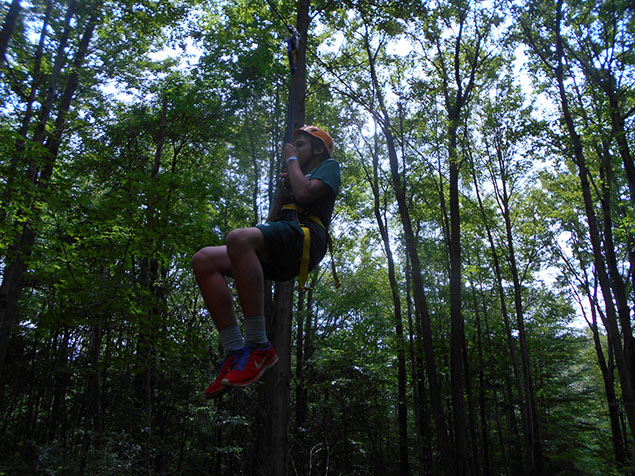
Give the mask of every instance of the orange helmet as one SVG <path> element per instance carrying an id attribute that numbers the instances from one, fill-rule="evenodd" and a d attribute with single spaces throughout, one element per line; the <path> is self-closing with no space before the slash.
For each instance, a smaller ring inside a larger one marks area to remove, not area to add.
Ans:
<path id="1" fill-rule="evenodd" d="M 293 132 L 294 137 L 299 133 L 303 132 L 312 136 L 322 141 L 325 146 L 328 153 L 329 157 L 331 157 L 333 152 L 334 144 L 333 140 L 329 134 L 323 130 L 315 126 L 311 125 L 306 125 Z"/>

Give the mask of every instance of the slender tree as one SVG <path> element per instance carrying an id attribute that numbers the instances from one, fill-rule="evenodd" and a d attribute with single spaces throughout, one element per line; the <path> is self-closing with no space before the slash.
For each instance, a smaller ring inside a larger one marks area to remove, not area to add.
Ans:
<path id="1" fill-rule="evenodd" d="M 404 338 L 400 290 L 397 278 L 395 261 L 391 245 L 386 214 L 386 204 L 384 203 L 382 209 L 382 198 L 379 179 L 379 161 L 380 157 L 378 146 L 377 131 L 375 131 L 374 142 L 370 152 L 372 157 L 372 171 L 366 170 L 366 174 L 373 196 L 373 210 L 382 241 L 388 267 L 388 276 L 392 297 L 394 312 L 396 344 L 397 348 L 398 390 L 398 416 L 400 468 L 400 475 L 410 475 L 408 455 L 408 430 L 407 426 L 408 414 L 406 397 L 407 385 L 406 360 L 405 354 L 406 350 L 406 342 Z"/>
<path id="2" fill-rule="evenodd" d="M 28 171 L 29 183 L 38 190 L 47 190 L 64 132 L 67 125 L 67 115 L 79 83 L 79 73 L 84 66 L 89 47 L 102 5 L 98 4 L 85 24 L 75 55 L 71 63 L 72 67 L 59 101 L 57 115 L 50 135 L 45 135 L 45 128 L 57 87 L 57 80 L 61 72 L 62 67 L 67 61 L 65 49 L 70 27 L 70 22 L 74 14 L 74 2 L 71 2 L 67 10 L 64 33 L 59 43 L 54 68 L 47 89 L 47 97 L 40 110 L 39 124 L 32 139 L 36 144 L 42 144 L 44 151 L 40 159 L 43 166 L 30 165 Z M 17 234 L 7 259 L 8 265 L 4 273 L 0 293 L 2 297 L 0 305 L 0 376 L 3 370 L 9 337 L 18 313 L 18 302 L 24 286 L 24 275 L 28 267 L 28 262 L 36 236 L 35 228 L 39 217 L 36 208 L 31 211 L 31 218 L 17 228 Z M 33 201 L 29 206 L 34 207 Z"/>
<path id="3" fill-rule="evenodd" d="M 12 0 L 3 24 L 2 30 L 0 30 L 0 58 L 4 61 L 6 61 L 6 52 L 9 41 L 14 30 L 20 14 L 21 6 L 19 0 Z"/>
<path id="4" fill-rule="evenodd" d="M 404 186 L 399 167 L 399 162 L 390 118 L 376 70 L 376 54 L 370 44 L 369 31 L 370 26 L 366 25 L 363 43 L 367 57 L 373 90 L 378 104 L 378 109 L 371 111 L 378 122 L 386 139 L 386 145 L 388 152 L 391 174 L 392 185 L 395 195 L 404 232 L 407 253 L 412 267 L 414 301 L 418 313 L 420 313 L 423 326 L 423 336 L 430 395 L 442 464 L 444 471 L 449 471 L 453 467 L 445 418 L 441 402 L 441 393 L 434 354 L 430 316 L 421 276 L 421 267 L 414 234 Z"/>
<path id="5" fill-rule="evenodd" d="M 266 408 L 270 409 L 271 433 L 260 440 L 259 445 L 269 450 L 269 467 L 266 474 L 283 476 L 287 470 L 289 440 L 288 425 L 290 412 L 291 338 L 294 281 L 275 283 L 275 295 L 272 307 L 267 314 L 268 318 L 267 332 L 280 357 L 278 364 L 266 376 Z M 297 6 L 296 28 L 300 36 L 300 48 L 296 51 L 295 70 L 291 76 L 289 88 L 289 127 L 294 130 L 304 125 L 305 115 L 306 71 L 308 32 L 311 18 L 309 14 L 310 0 L 301 0 Z M 291 131 L 287 131 L 286 137 L 291 138 Z"/>
<path id="6" fill-rule="evenodd" d="M 513 104 L 506 104 L 515 126 L 513 131 L 504 125 L 510 121 L 494 107 L 489 110 L 487 120 L 489 133 L 484 139 L 488 161 L 486 166 L 490 172 L 490 182 L 493 186 L 496 199 L 504 225 L 504 237 L 506 244 L 506 257 L 512 277 L 515 315 L 520 347 L 523 381 L 522 389 L 524 396 L 527 423 L 525 429 L 531 471 L 539 475 L 543 472 L 542 450 L 539 432 L 538 411 L 536 404 L 534 380 L 530 360 L 530 352 L 525 324 L 521 279 L 514 241 L 514 232 L 512 228 L 512 205 L 516 195 L 521 192 L 519 184 L 522 178 L 522 173 L 527 167 L 522 158 L 517 142 L 523 140 L 523 124 L 528 124 L 527 113 L 522 107 L 522 97 L 517 97 L 517 92 L 503 83 L 504 91 L 498 95 L 498 102 L 504 104 L 508 98 Z"/>
<path id="7" fill-rule="evenodd" d="M 548 73 L 557 91 L 563 121 L 568 140 L 568 148 L 567 153 L 577 168 L 588 227 L 589 238 L 592 246 L 594 267 L 598 277 L 605 308 L 607 333 L 614 352 L 620 377 L 622 392 L 631 433 L 634 433 L 635 408 L 632 359 L 635 341 L 633 337 L 630 313 L 624 293 L 624 284 L 615 272 L 615 261 L 611 258 L 612 250 L 608 249 L 609 243 L 603 243 L 600 225 L 595 208 L 588 157 L 571 107 L 570 94 L 566 84 L 570 70 L 567 60 L 563 30 L 566 24 L 564 2 L 559 0 L 552 18 L 534 16 L 539 5 L 531 5 L 525 17 L 521 17 L 520 25 L 523 29 L 524 37 L 532 52 L 539 60 L 543 70 Z M 550 26 L 545 31 L 546 37 L 536 35 L 536 29 L 531 27 L 529 21 L 544 22 Z M 545 42 L 554 40 L 555 47 L 552 52 Z"/>

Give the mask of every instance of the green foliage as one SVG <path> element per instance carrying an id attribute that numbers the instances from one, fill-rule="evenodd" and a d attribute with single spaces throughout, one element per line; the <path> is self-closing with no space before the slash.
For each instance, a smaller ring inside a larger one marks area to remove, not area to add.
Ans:
<path id="1" fill-rule="evenodd" d="M 285 120 L 289 74 L 284 46 L 285 26 L 266 1 L 78 2 L 43 140 L 34 140 L 52 78 L 69 1 L 53 1 L 39 68 L 36 57 L 47 1 L 26 2 L 0 71 L 0 200 L 0 270 L 4 279 L 23 224 L 30 224 L 36 236 L 0 382 L 0 474 L 255 474 L 263 419 L 259 398 L 264 382 L 210 404 L 201 397 L 221 357 L 218 340 L 190 270 L 191 255 L 202 246 L 222 243 L 227 231 L 263 221 L 272 196 Z M 618 474 L 605 393 L 592 339 L 572 327 L 580 320 L 570 298 L 593 292 L 594 266 L 577 171 L 571 160 L 571 144 L 556 109 L 535 103 L 541 92 L 553 99 L 553 8 L 545 2 L 528 2 L 517 10 L 514 26 L 503 4 L 451 2 L 319 2 L 313 4 L 305 121 L 326 127 L 334 138 L 344 178 L 332 229 L 340 290 L 334 288 L 328 255 L 316 271 L 304 314 L 304 362 L 298 363 L 294 347 L 292 388 L 306 391 L 306 417 L 301 428 L 290 422 L 292 461 L 316 474 L 396 474 L 399 468 L 397 337 L 386 256 L 373 211 L 373 157 L 377 157 L 377 198 L 390 235 L 406 341 L 408 433 L 411 472 L 437 474 L 441 465 L 429 398 L 430 386 L 422 350 L 421 318 L 412 298 L 411 271 L 396 203 L 375 87 L 381 88 L 391 122 L 429 310 L 444 415 L 451 431 L 471 423 L 453 421 L 451 396 L 448 178 L 451 160 L 458 160 L 463 262 L 462 301 L 470 394 L 464 395 L 478 434 L 469 441 L 483 462 L 486 435 L 492 474 L 510 474 L 516 447 L 523 463 L 522 389 L 516 387 L 511 351 L 521 352 L 515 315 L 509 243 L 513 243 L 521 275 L 521 293 L 545 464 L 547 474 Z M 589 165 L 596 214 L 608 203 L 619 270 L 630 269 L 635 217 L 603 74 L 612 72 L 626 139 L 632 146 L 632 13 L 625 2 L 569 2 L 566 11 L 567 90 Z M 94 12 L 98 22 L 65 125 L 49 185 L 31 179 L 47 165 L 47 147 L 80 38 Z M 533 92 L 515 74 L 513 53 L 522 35 L 514 27 L 527 26 L 544 53 L 527 58 Z M 273 2 L 285 18 L 294 19 L 294 2 Z M 176 57 L 157 61 L 152 53 L 186 46 Z M 456 125 L 456 156 L 451 156 L 448 129 Z M 376 85 L 369 74 L 369 51 L 379 74 Z M 500 259 L 501 283 L 494 272 L 494 254 Z M 469 105 L 452 117 L 457 101 Z M 557 270 L 554 283 L 544 275 Z M 503 304 L 512 327 L 507 330 Z"/>

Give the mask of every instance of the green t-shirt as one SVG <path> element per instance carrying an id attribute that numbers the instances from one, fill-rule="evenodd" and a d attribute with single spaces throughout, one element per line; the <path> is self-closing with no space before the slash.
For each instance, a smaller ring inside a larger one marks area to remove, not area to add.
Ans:
<path id="1" fill-rule="evenodd" d="M 335 160 L 331 158 L 322 162 L 316 167 L 304 175 L 309 180 L 318 179 L 329 186 L 329 191 L 305 208 L 307 212 L 317 216 L 328 229 L 335 202 L 335 199 L 340 190 L 341 180 L 339 163 Z M 284 210 L 279 219 L 285 220 Z M 293 203 L 289 200 L 282 204 Z"/>

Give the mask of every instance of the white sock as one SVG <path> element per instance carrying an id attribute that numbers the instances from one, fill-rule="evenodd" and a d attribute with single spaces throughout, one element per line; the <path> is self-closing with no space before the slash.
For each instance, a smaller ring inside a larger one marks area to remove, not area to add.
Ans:
<path id="1" fill-rule="evenodd" d="M 244 320 L 245 340 L 247 345 L 251 345 L 257 347 L 266 347 L 268 340 L 266 333 L 266 324 L 264 316 L 257 316 L 255 317 L 246 317 Z"/>
<path id="2" fill-rule="evenodd" d="M 245 346 L 245 341 L 238 325 L 233 325 L 219 330 L 219 335 L 225 356 L 226 357 L 231 354 L 237 352 Z"/>

